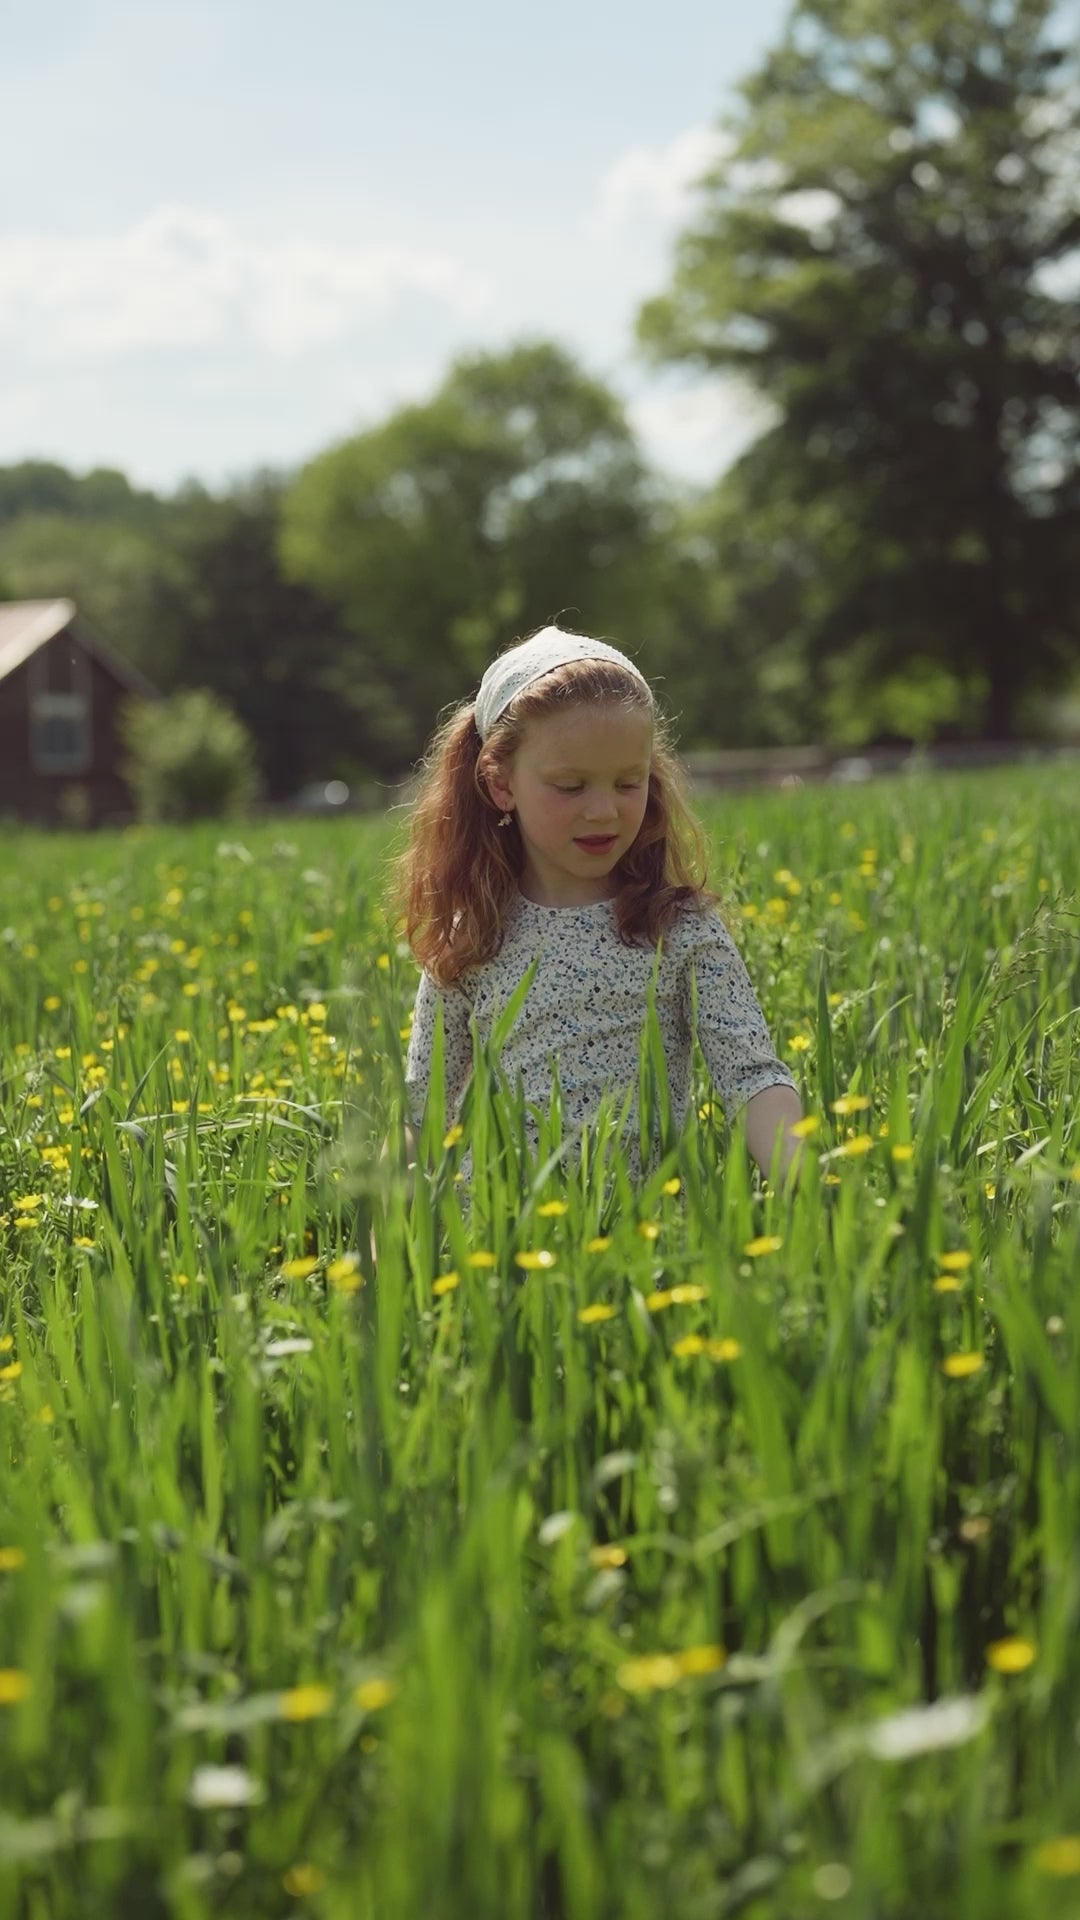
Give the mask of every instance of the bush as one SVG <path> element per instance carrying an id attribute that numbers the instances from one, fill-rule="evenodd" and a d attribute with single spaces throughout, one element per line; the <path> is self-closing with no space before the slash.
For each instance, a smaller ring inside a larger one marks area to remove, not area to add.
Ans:
<path id="1" fill-rule="evenodd" d="M 121 769 L 134 794 L 140 819 L 181 821 L 240 814 L 246 810 L 259 792 L 254 747 L 249 731 L 227 705 L 208 689 L 183 690 L 157 702 L 129 699 L 120 713 L 120 732 L 128 757 Z"/>

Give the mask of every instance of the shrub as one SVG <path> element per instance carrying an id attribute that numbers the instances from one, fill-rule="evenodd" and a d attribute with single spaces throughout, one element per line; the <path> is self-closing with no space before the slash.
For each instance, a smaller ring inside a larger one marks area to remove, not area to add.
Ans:
<path id="1" fill-rule="evenodd" d="M 119 725 L 127 758 L 121 769 L 133 792 L 141 819 L 180 821 L 239 814 L 247 810 L 259 791 L 253 739 L 236 714 L 209 689 L 182 690 L 158 702 L 128 699 L 121 711 Z"/>

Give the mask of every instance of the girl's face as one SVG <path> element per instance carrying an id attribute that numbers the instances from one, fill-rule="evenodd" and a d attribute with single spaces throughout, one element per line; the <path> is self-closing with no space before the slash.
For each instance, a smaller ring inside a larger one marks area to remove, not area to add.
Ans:
<path id="1" fill-rule="evenodd" d="M 531 722 L 507 774 L 487 776 L 488 791 L 499 807 L 516 813 L 526 858 L 519 883 L 522 892 L 540 905 L 558 906 L 588 904 L 614 895 L 613 870 L 639 834 L 646 810 L 653 735 L 651 716 L 612 705 L 581 706 Z M 607 845 L 587 845 L 605 839 Z"/>

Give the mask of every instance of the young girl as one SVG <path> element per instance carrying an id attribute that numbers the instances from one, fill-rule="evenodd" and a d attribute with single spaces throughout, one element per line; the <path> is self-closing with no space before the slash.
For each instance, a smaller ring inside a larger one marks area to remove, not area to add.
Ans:
<path id="1" fill-rule="evenodd" d="M 523 1094 L 532 1144 L 538 1135 L 529 1104 L 547 1111 L 556 1060 L 566 1122 L 587 1122 L 606 1087 L 627 1095 L 637 1082 L 640 1036 L 653 974 L 673 1115 L 681 1127 L 687 1109 L 692 1045 L 692 978 L 697 978 L 697 1035 L 729 1121 L 745 1105 L 748 1149 L 767 1174 L 779 1134 L 784 1177 L 802 1152 L 802 1141 L 789 1130 L 803 1112 L 794 1079 L 776 1055 L 745 967 L 704 883 L 704 838 L 685 801 L 682 772 L 650 686 L 630 659 L 605 642 L 547 627 L 496 657 L 484 674 L 476 700 L 458 706 L 437 730 L 424 763 L 408 847 L 396 864 L 396 889 L 412 950 L 421 966 L 405 1075 L 412 1126 L 422 1125 L 429 1079 L 436 1005 L 443 1005 L 447 1123 L 456 1116 L 472 1065 L 471 1022 L 483 1037 L 534 957 L 538 970 L 500 1056 L 500 1069 Z M 624 1143 L 629 1172 L 640 1175 L 635 1093 Z M 466 1183 L 472 1170 L 467 1153 L 460 1170 Z"/>

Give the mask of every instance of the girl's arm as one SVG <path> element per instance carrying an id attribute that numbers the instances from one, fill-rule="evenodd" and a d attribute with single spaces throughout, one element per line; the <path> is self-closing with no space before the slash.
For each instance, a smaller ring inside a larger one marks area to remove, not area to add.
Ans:
<path id="1" fill-rule="evenodd" d="M 766 1178 L 770 1175 L 773 1155 L 778 1137 L 782 1141 L 779 1177 L 782 1185 L 787 1186 L 790 1174 L 797 1175 L 804 1158 L 805 1141 L 790 1132 L 791 1126 L 803 1117 L 799 1094 L 787 1085 L 774 1085 L 759 1091 L 746 1102 L 746 1136 L 749 1150 Z"/>

